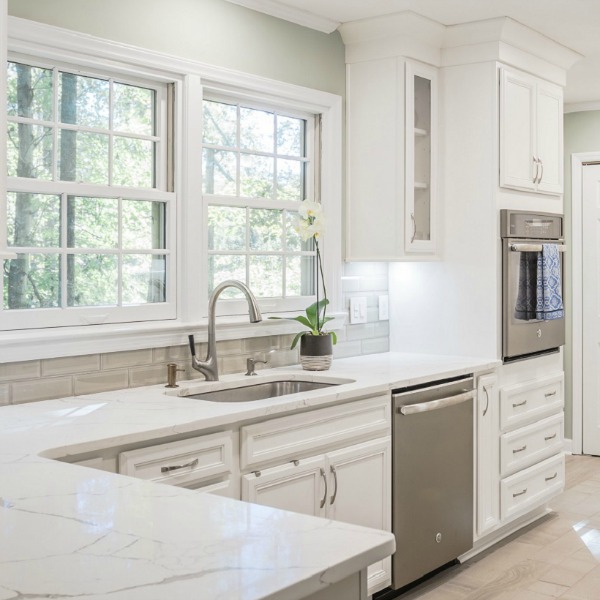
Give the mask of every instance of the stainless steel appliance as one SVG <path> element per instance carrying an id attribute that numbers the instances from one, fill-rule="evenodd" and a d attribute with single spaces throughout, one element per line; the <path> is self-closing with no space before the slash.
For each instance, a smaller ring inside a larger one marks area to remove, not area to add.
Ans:
<path id="1" fill-rule="evenodd" d="M 393 392 L 393 472 L 392 525 L 397 547 L 392 559 L 393 567 L 392 586 L 394 590 L 401 588 L 451 561 L 472 548 L 473 538 L 473 399 L 475 394 L 472 375 L 404 388 Z"/>
<path id="2" fill-rule="evenodd" d="M 534 310 L 528 310 L 527 303 L 535 303 L 535 298 L 530 297 L 536 293 L 536 265 L 544 244 L 555 244 L 559 250 L 561 279 L 559 291 L 564 292 L 562 277 L 564 264 L 563 253 L 565 249 L 563 237 L 563 220 L 561 215 L 542 213 L 532 213 L 521 211 L 501 210 L 502 261 L 502 355 L 504 363 L 530 357 L 538 354 L 555 351 L 565 343 L 565 327 L 564 308 L 557 318 L 547 319 Z"/>

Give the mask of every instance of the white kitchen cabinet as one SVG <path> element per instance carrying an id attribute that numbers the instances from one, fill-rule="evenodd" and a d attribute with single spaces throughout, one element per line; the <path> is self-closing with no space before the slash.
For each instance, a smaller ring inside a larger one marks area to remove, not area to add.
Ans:
<path id="1" fill-rule="evenodd" d="M 437 89 L 435 68 L 399 57 L 388 57 L 347 64 L 347 188 L 346 259 L 350 261 L 373 260 L 413 260 L 419 256 L 431 258 L 436 250 L 435 230 L 436 206 Z"/>
<path id="2" fill-rule="evenodd" d="M 500 71 L 500 185 L 504 187 L 548 194 L 562 194 L 563 190 L 563 88 L 524 73 L 503 67 Z"/>
<path id="3" fill-rule="evenodd" d="M 498 383 L 497 375 L 492 373 L 481 376 L 477 378 L 476 429 L 476 503 L 476 517 L 475 521 L 476 538 L 480 538 L 497 527 L 500 520 L 499 491 L 499 446 L 498 442 L 499 428 Z"/>
<path id="4" fill-rule="evenodd" d="M 241 499 L 278 508 L 384 530 L 391 531 L 391 448 L 390 401 L 388 395 L 266 421 L 241 428 L 242 449 L 241 462 L 253 471 L 242 475 Z M 368 587 L 371 594 L 389 585 L 391 580 L 391 558 L 370 565 L 368 572 Z M 270 466 L 277 454 L 287 462 Z M 269 465 L 263 469 L 259 457 Z M 290 454 L 294 449 L 296 453 L 290 460 Z"/>

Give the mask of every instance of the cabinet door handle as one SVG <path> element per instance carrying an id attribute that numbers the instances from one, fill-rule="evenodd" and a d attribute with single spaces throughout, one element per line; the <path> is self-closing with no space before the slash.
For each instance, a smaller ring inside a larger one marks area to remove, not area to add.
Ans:
<path id="1" fill-rule="evenodd" d="M 549 441 L 556 438 L 557 437 L 557 433 L 555 431 L 555 433 L 549 436 L 544 437 L 545 441 Z"/>
<path id="2" fill-rule="evenodd" d="M 513 449 L 513 454 L 515 454 L 526 450 L 527 449 L 527 445 L 523 445 L 521 448 Z"/>
<path id="3" fill-rule="evenodd" d="M 415 212 L 411 213 L 411 218 L 413 227 L 413 231 L 410 243 L 412 244 L 415 240 L 417 230 L 415 216 L 414 218 L 414 213 Z"/>
<path id="4" fill-rule="evenodd" d="M 516 493 L 513 493 L 513 498 L 515 498 L 519 496 L 521 496 L 527 493 L 527 488 L 526 488 L 520 492 Z"/>
<path id="5" fill-rule="evenodd" d="M 542 160 L 538 158 L 539 163 L 540 167 L 540 173 L 537 184 L 541 183 L 543 177 L 544 169 L 543 161 Z"/>
<path id="6" fill-rule="evenodd" d="M 335 466 L 331 465 L 330 470 L 334 477 L 334 490 L 333 494 L 330 499 L 330 506 L 334 503 L 337 496 L 338 486 L 337 472 L 335 468 Z"/>
<path id="7" fill-rule="evenodd" d="M 197 458 L 192 461 L 188 463 L 181 465 L 177 465 L 171 466 L 161 467 L 161 473 L 164 473 L 173 471 L 189 467 L 193 468 L 197 466 L 199 462 L 199 458 L 198 460 Z"/>
<path id="8" fill-rule="evenodd" d="M 522 406 L 523 406 L 527 403 L 527 399 L 522 402 L 514 404 L 513 402 L 512 407 L 515 408 Z"/>
<path id="9" fill-rule="evenodd" d="M 556 478 L 557 478 L 558 473 L 556 471 L 553 475 L 549 477 L 545 477 L 545 481 L 547 482 L 552 480 Z"/>
<path id="10" fill-rule="evenodd" d="M 555 389 L 554 391 L 545 393 L 545 397 L 548 398 L 556 395 L 557 393 L 557 391 Z"/>
<path id="11" fill-rule="evenodd" d="M 483 386 L 483 389 L 486 395 L 486 405 L 482 416 L 485 417 L 488 411 L 489 405 L 489 394 L 486 386 Z"/>
<path id="12" fill-rule="evenodd" d="M 325 505 L 328 493 L 327 489 L 327 479 L 325 471 L 323 468 L 320 468 L 320 473 L 323 479 L 325 486 L 324 496 L 323 497 L 320 503 L 320 508 L 322 509 Z"/>
<path id="13" fill-rule="evenodd" d="M 539 166 L 538 159 L 534 156 L 532 157 L 535 168 L 535 173 L 533 177 L 533 183 L 536 184 L 537 182 L 539 170 Z"/>

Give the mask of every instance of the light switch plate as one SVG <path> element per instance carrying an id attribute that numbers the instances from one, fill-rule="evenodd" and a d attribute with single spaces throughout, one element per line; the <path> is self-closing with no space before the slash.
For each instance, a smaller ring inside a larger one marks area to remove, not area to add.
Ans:
<path id="1" fill-rule="evenodd" d="M 350 297 L 350 324 L 367 323 L 367 297 Z"/>
<path id="2" fill-rule="evenodd" d="M 381 321 L 385 320 L 389 320 L 389 295 L 379 295 L 378 300 L 379 320 Z"/>

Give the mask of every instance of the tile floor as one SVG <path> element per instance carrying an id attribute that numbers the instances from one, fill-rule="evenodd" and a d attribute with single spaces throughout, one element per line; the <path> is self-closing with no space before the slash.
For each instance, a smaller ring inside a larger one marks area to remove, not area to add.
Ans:
<path id="1" fill-rule="evenodd" d="M 401 600 L 550 600 L 558 598 L 562 600 L 600 600 L 600 457 L 568 456 L 567 461 L 567 479 L 566 490 L 550 503 L 553 513 L 462 565 L 452 567 L 435 578 L 400 596 Z"/>

